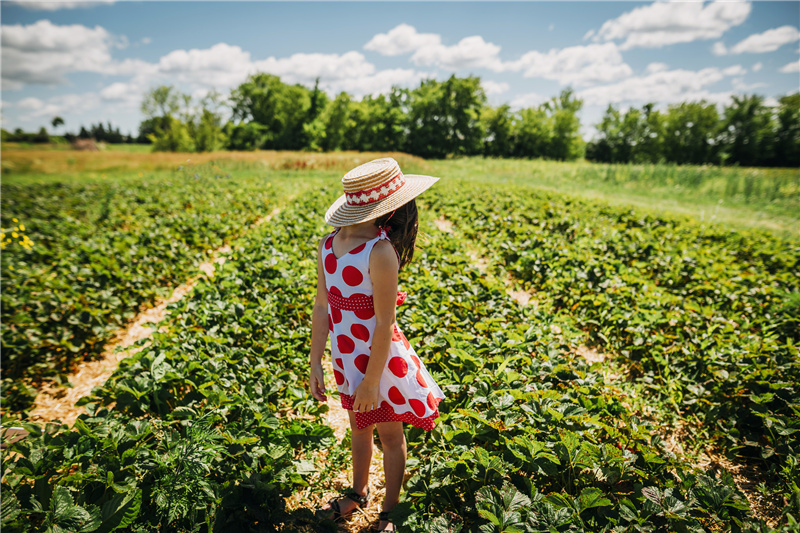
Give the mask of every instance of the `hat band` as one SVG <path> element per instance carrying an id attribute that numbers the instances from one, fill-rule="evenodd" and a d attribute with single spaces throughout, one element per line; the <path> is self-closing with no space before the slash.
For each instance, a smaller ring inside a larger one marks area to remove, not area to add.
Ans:
<path id="1" fill-rule="evenodd" d="M 347 204 L 352 205 L 365 205 L 373 203 L 383 199 L 398 191 L 406 182 L 403 178 L 403 174 L 400 170 L 398 174 L 386 182 L 373 188 L 354 192 L 345 192 L 346 200 Z"/>

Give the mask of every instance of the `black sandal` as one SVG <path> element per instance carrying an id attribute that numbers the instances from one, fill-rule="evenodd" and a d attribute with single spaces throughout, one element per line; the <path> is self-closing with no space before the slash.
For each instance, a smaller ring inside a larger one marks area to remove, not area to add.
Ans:
<path id="1" fill-rule="evenodd" d="M 388 516 L 389 515 L 389 511 L 383 511 L 379 513 L 378 517 L 379 521 L 386 521 L 391 523 Z M 389 533 L 396 531 L 395 529 L 388 530 L 386 529 L 377 530 L 377 533 L 386 532 L 391 532 Z M 394 526 L 393 522 L 392 525 Z"/>
<path id="2" fill-rule="evenodd" d="M 363 496 L 357 493 L 354 489 L 350 489 L 341 493 L 336 497 L 326 502 L 331 506 L 327 509 L 321 508 L 316 511 L 317 518 L 337 520 L 341 518 L 349 516 L 357 509 L 366 508 L 370 500 L 370 495 L 369 488 L 367 488 L 367 493 Z M 349 498 L 357 504 L 353 511 L 343 515 L 340 508 L 339 500 L 343 498 Z"/>

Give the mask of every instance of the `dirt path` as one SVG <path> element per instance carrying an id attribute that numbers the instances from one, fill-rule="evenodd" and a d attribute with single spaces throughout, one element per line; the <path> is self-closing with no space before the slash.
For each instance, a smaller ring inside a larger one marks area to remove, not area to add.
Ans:
<path id="1" fill-rule="evenodd" d="M 368 483 L 371 499 L 368 509 L 356 510 L 350 518 L 340 521 L 338 531 L 350 533 L 371 531 L 378 523 L 378 516 L 385 493 L 383 466 L 383 454 L 375 431 L 373 452 Z M 322 494 L 312 494 L 311 488 L 293 493 L 287 500 L 287 510 L 293 510 L 304 506 L 313 510 L 322 506 L 331 498 L 352 486 L 352 469 L 351 456 L 348 450 L 345 455 L 347 463 L 341 464 L 334 479 L 322 479 L 316 478 L 311 480 L 311 487 L 320 484 L 332 487 L 330 493 Z M 337 388 L 333 379 L 333 370 L 330 354 L 326 353 L 323 359 L 323 367 L 326 378 L 326 388 L 329 410 L 327 414 L 327 423 L 332 428 L 339 443 L 344 439 L 350 426 L 348 412 L 342 408 L 338 395 L 334 394 Z M 325 464 L 330 453 L 329 451 L 320 451 L 313 456 L 316 464 Z"/>
<path id="2" fill-rule="evenodd" d="M 153 307 L 141 312 L 128 325 L 117 332 L 111 341 L 106 344 L 100 359 L 81 362 L 76 370 L 69 377 L 70 388 L 48 383 L 43 386 L 36 399 L 30 414 L 30 421 L 41 424 L 58 419 L 71 427 L 79 415 L 84 412 L 84 408 L 74 405 L 78 400 L 90 393 L 94 387 L 102 385 L 111 375 L 118 366 L 121 360 L 141 350 L 149 344 L 129 350 L 125 349 L 138 341 L 152 336 L 153 330 L 147 323 L 159 323 L 165 318 L 168 305 L 183 298 L 200 280 L 203 274 L 198 274 L 174 289 L 170 297 L 156 301 Z M 230 252 L 230 246 L 226 244 L 214 250 L 208 260 L 202 263 L 197 268 L 207 276 L 213 276 L 216 263 L 222 264 L 227 259 L 223 254 Z M 275 208 L 271 213 L 258 219 L 248 227 L 251 229 L 272 219 L 281 209 Z M 114 353 L 119 346 L 122 350 Z"/>

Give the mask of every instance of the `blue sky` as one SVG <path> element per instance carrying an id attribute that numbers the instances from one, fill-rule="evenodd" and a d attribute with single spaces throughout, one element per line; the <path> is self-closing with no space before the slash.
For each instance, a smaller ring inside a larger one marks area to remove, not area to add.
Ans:
<path id="1" fill-rule="evenodd" d="M 733 94 L 758 93 L 770 103 L 800 87 L 800 2 L 601 2 L 217 2 L 15 2 L 4 0 L 0 6 L 2 18 L 2 125 L 7 129 L 37 130 L 58 115 L 65 119 L 68 132 L 103 120 L 134 134 L 142 118 L 139 108 L 144 91 L 161 84 L 171 84 L 198 99 L 214 88 L 226 95 L 252 72 L 272 72 L 288 82 L 312 86 L 316 77 L 331 96 L 343 90 L 357 97 L 386 91 L 393 85 L 415 87 L 423 78 L 445 79 L 451 75 L 480 75 L 491 105 L 507 103 L 515 108 L 536 106 L 569 85 L 584 101 L 581 117 L 587 139 L 609 103 L 624 108 L 655 101 L 661 109 L 674 102 L 705 99 L 723 106 Z"/>

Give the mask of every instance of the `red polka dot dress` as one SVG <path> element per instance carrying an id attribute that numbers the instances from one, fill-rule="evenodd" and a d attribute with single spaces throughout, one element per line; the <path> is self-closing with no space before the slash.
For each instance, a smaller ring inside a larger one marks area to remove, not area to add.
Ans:
<path id="1" fill-rule="evenodd" d="M 376 322 L 372 300 L 373 288 L 369 273 L 369 258 L 373 247 L 381 239 L 389 239 L 384 228 L 380 228 L 376 237 L 338 258 L 333 254 L 332 241 L 339 228 L 328 236 L 323 245 L 323 261 L 328 299 L 328 312 L 333 370 L 343 409 L 350 410 L 353 406 L 353 393 L 364 377 L 371 353 L 372 337 Z M 371 411 L 354 413 L 358 429 L 377 423 L 391 421 L 402 421 L 426 430 L 434 429 L 434 419 L 439 416 L 438 403 L 444 398 L 444 394 L 427 371 L 413 348 L 395 323 L 389 352 L 379 385 L 379 408 Z M 405 293 L 398 292 L 397 305 L 404 301 Z"/>

